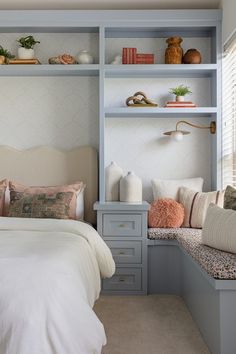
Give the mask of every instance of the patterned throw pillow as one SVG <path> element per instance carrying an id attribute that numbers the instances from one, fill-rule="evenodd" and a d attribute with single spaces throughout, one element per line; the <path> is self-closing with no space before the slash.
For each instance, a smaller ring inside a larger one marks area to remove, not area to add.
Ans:
<path id="1" fill-rule="evenodd" d="M 49 199 L 51 198 L 54 199 L 56 194 L 59 194 L 55 201 L 55 205 L 59 205 L 59 196 L 63 196 L 63 197 L 60 201 L 61 204 L 64 199 L 64 194 L 67 193 L 71 193 L 72 197 L 69 204 L 69 219 L 76 219 L 76 208 L 77 196 L 80 191 L 83 190 L 84 186 L 82 182 L 79 182 L 74 184 L 61 186 L 41 187 L 28 187 L 11 181 L 9 182 L 10 196 L 10 203 L 9 207 L 8 216 L 12 216 L 12 205 L 16 198 L 17 198 L 19 204 L 20 197 L 36 196 L 36 199 L 32 199 L 35 205 L 37 200 L 41 204 L 41 199 L 37 199 L 40 194 L 43 195 Z M 14 216 L 16 216 L 16 211 L 14 211 Z M 55 214 L 55 209 L 52 213 Z M 35 215 L 30 217 L 36 217 Z M 61 207 L 62 209 L 62 204 Z M 10 212 L 11 209 L 11 214 Z M 67 203 L 67 199 L 66 200 Z"/>
<path id="2" fill-rule="evenodd" d="M 43 193 L 39 194 L 29 194 L 22 192 L 11 191 L 10 196 L 10 204 L 8 214 L 9 217 L 37 218 L 70 219 L 70 206 L 72 199 L 74 196 L 74 192 L 56 192 L 52 194 L 47 194 Z"/>
<path id="3" fill-rule="evenodd" d="M 236 210 L 236 190 L 235 188 L 231 186 L 227 186 L 225 191 L 224 200 L 224 208 L 227 209 L 231 209 Z"/>
<path id="4" fill-rule="evenodd" d="M 184 209 L 182 205 L 174 200 L 169 198 L 163 198 L 165 199 L 160 199 L 153 202 L 149 211 L 148 216 L 149 227 L 156 228 L 177 228 L 181 226 L 183 222 L 184 218 Z"/>
<path id="5" fill-rule="evenodd" d="M 219 191 L 215 191 L 206 193 L 193 191 L 193 190 L 183 187 L 181 187 L 179 191 L 179 201 L 184 207 L 185 213 L 184 222 L 182 226 L 183 227 L 198 228 L 202 228 L 204 223 L 208 207 L 209 207 L 210 203 L 214 203 L 220 207 L 223 207 L 224 192 Z"/>

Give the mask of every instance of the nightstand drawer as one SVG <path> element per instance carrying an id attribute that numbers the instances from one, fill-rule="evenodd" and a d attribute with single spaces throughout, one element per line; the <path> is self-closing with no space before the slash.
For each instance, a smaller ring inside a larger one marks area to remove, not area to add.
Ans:
<path id="1" fill-rule="evenodd" d="M 136 236 L 141 237 L 142 235 L 142 216 L 138 214 L 103 214 L 103 236 Z"/>
<path id="2" fill-rule="evenodd" d="M 137 291 L 142 290 L 142 269 L 140 268 L 117 268 L 115 273 L 112 278 L 103 280 L 103 290 L 117 290 L 121 291 L 126 290 Z"/>
<path id="3" fill-rule="evenodd" d="M 114 259 L 116 263 L 130 263 L 137 264 L 142 262 L 142 245 L 141 241 L 106 241 L 107 244 L 111 250 Z"/>

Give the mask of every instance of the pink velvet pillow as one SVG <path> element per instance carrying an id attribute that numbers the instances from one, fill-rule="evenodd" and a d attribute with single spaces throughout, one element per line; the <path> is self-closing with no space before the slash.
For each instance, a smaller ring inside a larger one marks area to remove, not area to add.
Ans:
<path id="1" fill-rule="evenodd" d="M 165 199 L 160 199 L 153 202 L 149 211 L 149 215 L 148 219 L 149 223 L 149 227 L 158 228 L 177 228 L 181 226 L 184 220 L 184 207 L 179 203 L 172 199 L 168 198 L 163 198 Z"/>

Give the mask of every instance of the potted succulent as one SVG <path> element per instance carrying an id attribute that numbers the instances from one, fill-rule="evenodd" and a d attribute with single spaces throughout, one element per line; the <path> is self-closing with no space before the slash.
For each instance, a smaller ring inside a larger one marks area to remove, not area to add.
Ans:
<path id="1" fill-rule="evenodd" d="M 20 43 L 20 47 L 18 49 L 18 58 L 21 59 L 33 59 L 34 57 L 34 49 L 35 44 L 40 43 L 39 41 L 35 40 L 33 36 L 31 35 L 30 35 L 26 37 L 22 37 L 16 42 Z"/>
<path id="2" fill-rule="evenodd" d="M 192 94 L 192 93 L 189 87 L 182 85 L 180 85 L 175 88 L 171 88 L 169 92 L 170 93 L 174 94 L 176 97 L 176 101 L 181 102 L 185 100 L 185 96 L 188 95 Z"/>
<path id="3" fill-rule="evenodd" d="M 13 56 L 7 49 L 4 49 L 0 44 L 0 65 L 3 64 L 5 64 L 6 63 L 8 59 L 10 59 L 14 58 L 14 54 Z"/>

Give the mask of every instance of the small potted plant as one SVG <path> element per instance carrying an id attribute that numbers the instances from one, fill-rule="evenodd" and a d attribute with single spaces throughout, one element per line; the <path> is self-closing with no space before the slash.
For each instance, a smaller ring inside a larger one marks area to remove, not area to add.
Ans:
<path id="1" fill-rule="evenodd" d="M 14 58 L 14 55 L 11 54 L 10 51 L 9 52 L 6 48 L 5 50 L 0 44 L 0 65 L 3 64 L 5 64 L 6 63 L 8 59 L 10 59 Z"/>
<path id="2" fill-rule="evenodd" d="M 34 57 L 34 49 L 35 44 L 40 43 L 39 41 L 35 40 L 33 36 L 31 35 L 30 35 L 26 37 L 22 37 L 16 42 L 20 43 L 20 47 L 18 49 L 18 58 L 21 59 L 33 59 Z"/>
<path id="3" fill-rule="evenodd" d="M 170 93 L 175 95 L 176 97 L 176 101 L 181 102 L 185 100 L 185 96 L 188 95 L 192 94 L 192 93 L 189 87 L 182 85 L 179 86 L 175 88 L 171 88 L 169 92 Z"/>

